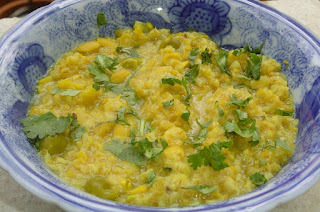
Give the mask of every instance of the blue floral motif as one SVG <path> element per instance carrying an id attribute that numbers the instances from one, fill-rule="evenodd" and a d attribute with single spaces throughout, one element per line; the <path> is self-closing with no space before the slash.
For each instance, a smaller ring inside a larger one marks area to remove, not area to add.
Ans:
<path id="1" fill-rule="evenodd" d="M 47 71 L 49 67 L 53 64 L 54 60 L 50 57 L 45 55 L 44 51 L 42 46 L 38 44 L 24 44 L 20 46 L 20 47 L 18 52 L 15 57 L 12 67 L 13 74 L 17 74 L 20 82 L 23 86 L 26 91 L 30 94 L 32 94 L 35 85 L 38 79 L 44 75 Z"/>
<path id="2" fill-rule="evenodd" d="M 218 38 L 218 44 L 221 44 L 221 37 L 224 35 L 229 33 L 232 27 L 230 19 L 228 18 L 228 14 L 230 10 L 230 6 L 225 2 L 219 0 L 211 1 L 213 0 L 198 1 L 187 0 L 183 1 L 179 1 L 178 4 L 170 8 L 168 12 L 168 16 L 172 22 L 174 31 L 186 31 L 190 28 L 199 31 Z"/>

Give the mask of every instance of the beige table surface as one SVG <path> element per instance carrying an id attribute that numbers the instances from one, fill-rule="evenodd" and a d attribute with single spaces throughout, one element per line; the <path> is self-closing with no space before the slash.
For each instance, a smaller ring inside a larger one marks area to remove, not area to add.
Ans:
<path id="1" fill-rule="evenodd" d="M 31 212 L 59 212 L 64 211 L 57 206 L 46 202 L 45 202 L 24 189 L 14 181 L 11 178 L 8 173 L 0 168 L 0 212 L 18 212 L 22 211 Z M 275 0 L 273 1 L 268 1 L 265 3 L 294 18 L 312 31 L 320 38 L 320 0 Z M 272 210 L 272 212 L 296 212 L 294 211 L 316 212 L 320 212 L 320 181 L 308 191 L 299 197 Z M 12 18 L 8 19 L 0 19 L 0 37 L 13 25 L 21 19 L 18 18 Z"/>

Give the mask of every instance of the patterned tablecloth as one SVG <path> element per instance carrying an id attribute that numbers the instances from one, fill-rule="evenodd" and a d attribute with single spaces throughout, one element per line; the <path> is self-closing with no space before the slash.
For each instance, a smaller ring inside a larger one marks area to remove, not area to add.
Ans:
<path id="1" fill-rule="evenodd" d="M 0 168 L 0 212 L 18 212 L 22 211 L 31 212 L 58 212 L 64 211 L 54 204 L 45 202 L 24 189 L 14 181 L 11 178 L 5 171 Z M 265 1 L 265 3 L 290 16 L 297 20 L 312 31 L 320 38 L 320 0 L 272 0 L 270 1 Z M 272 212 L 286 212 L 299 211 L 316 212 L 320 211 L 320 181 L 315 185 L 310 190 L 299 197 L 272 210 Z M 10 18 L 6 19 L 0 19 L 0 37 L 11 27 L 21 19 L 18 18 Z"/>

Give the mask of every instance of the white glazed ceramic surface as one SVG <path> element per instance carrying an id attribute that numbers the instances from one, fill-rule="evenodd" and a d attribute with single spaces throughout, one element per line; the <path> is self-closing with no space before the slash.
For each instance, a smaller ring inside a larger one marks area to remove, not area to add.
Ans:
<path id="1" fill-rule="evenodd" d="M 293 198 L 310 188 L 318 179 L 320 174 L 320 119 L 319 115 L 320 101 L 319 95 L 320 91 L 320 42 L 314 35 L 290 18 L 264 5 L 253 0 L 95 0 L 60 0 L 31 14 L 21 21 L 0 40 L 0 91 L 1 95 L 0 108 L 0 165 L 7 170 L 16 181 L 41 198 L 53 202 L 70 211 L 119 211 L 123 210 L 142 211 L 174 211 L 178 210 L 189 211 L 202 211 L 206 210 L 227 211 L 254 211 L 258 209 L 262 211 L 270 209 L 281 203 Z M 288 69 L 283 65 L 282 71 L 287 75 L 290 89 L 295 100 L 296 116 L 300 119 L 299 130 L 296 146 L 296 150 L 290 162 L 281 170 L 279 174 L 268 183 L 252 192 L 232 199 L 212 204 L 181 208 L 156 208 L 132 206 L 101 199 L 76 189 L 60 180 L 43 162 L 29 143 L 22 130 L 18 120 L 25 116 L 37 80 L 46 73 L 49 66 L 63 53 L 86 41 L 95 39 L 99 35 L 108 36 L 112 35 L 115 29 L 131 26 L 136 20 L 143 21 L 149 21 L 159 28 L 170 28 L 173 32 L 184 31 L 189 27 L 206 33 L 221 46 L 228 49 L 240 47 L 247 43 L 256 48 L 265 40 L 265 44 L 262 53 L 275 59 L 282 64 L 285 59 L 291 64 Z M 108 21 L 108 25 L 102 26 L 99 31 L 96 25 L 96 16 L 97 12 L 104 12 Z"/>

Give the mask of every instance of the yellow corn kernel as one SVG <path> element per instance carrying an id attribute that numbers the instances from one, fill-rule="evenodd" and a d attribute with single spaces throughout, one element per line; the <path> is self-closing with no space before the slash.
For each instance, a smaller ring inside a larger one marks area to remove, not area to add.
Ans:
<path id="1" fill-rule="evenodd" d="M 127 77 L 131 74 L 130 72 L 123 69 L 121 70 L 120 70 L 116 72 L 113 73 L 111 77 L 111 82 L 114 83 L 118 84 L 124 82 Z"/>
<path id="2" fill-rule="evenodd" d="M 79 52 L 91 52 L 97 50 L 100 46 L 100 44 L 98 42 L 94 41 L 89 41 L 91 42 L 87 42 L 80 45 L 76 50 Z"/>
<path id="3" fill-rule="evenodd" d="M 117 44 L 109 38 L 98 38 L 97 41 L 101 46 L 115 47 L 113 48 L 117 47 Z"/>
<path id="4" fill-rule="evenodd" d="M 131 194 L 129 195 L 134 194 L 143 193 L 147 191 L 147 188 L 145 184 L 143 185 L 141 185 L 129 191 L 128 194 Z"/>

